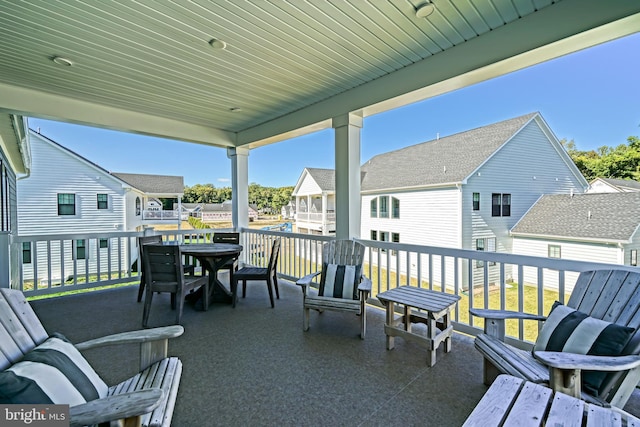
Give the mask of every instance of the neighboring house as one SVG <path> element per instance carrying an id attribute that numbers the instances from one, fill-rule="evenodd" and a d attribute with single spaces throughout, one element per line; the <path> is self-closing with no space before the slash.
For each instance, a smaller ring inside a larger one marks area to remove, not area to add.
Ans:
<path id="1" fill-rule="evenodd" d="M 575 195 L 543 195 L 510 231 L 513 238 L 513 253 L 526 255 L 637 266 L 640 246 L 640 192 L 622 192 L 618 193 L 591 193 Z M 544 286 L 557 286 L 557 274 L 544 275 Z M 533 270 L 524 272 L 524 281 L 536 282 L 537 272 Z M 573 279 L 565 277 L 566 282 Z"/>
<path id="2" fill-rule="evenodd" d="M 640 182 L 632 180 L 615 179 L 607 178 L 595 178 L 590 184 L 589 193 L 605 193 L 628 192 L 640 192 Z"/>
<path id="3" fill-rule="evenodd" d="M 295 201 L 289 201 L 289 203 L 281 208 L 281 215 L 283 219 L 295 219 L 296 215 L 296 206 Z"/>
<path id="4" fill-rule="evenodd" d="M 222 203 L 186 203 L 182 204 L 182 217 L 186 219 L 190 216 L 198 218 L 205 222 L 232 221 L 232 202 L 229 200 Z M 249 204 L 248 210 L 249 220 L 253 221 L 257 219 L 259 215 L 257 206 L 253 204 Z"/>
<path id="5" fill-rule="evenodd" d="M 160 196 L 180 200 L 183 192 L 183 178 L 152 175 L 124 174 L 111 174 L 103 168 L 40 134 L 30 130 L 31 151 L 33 167 L 30 175 L 18 180 L 18 228 L 20 236 L 36 235 L 106 233 L 117 231 L 140 231 L 146 226 L 169 223 L 179 224 L 177 212 L 167 213 L 161 209 Z M 118 247 L 111 248 L 112 241 L 108 238 L 88 240 L 80 237 L 72 241 L 65 242 L 62 249 L 59 244 L 47 249 L 45 241 L 35 249 L 28 243 L 23 244 L 22 251 L 25 274 L 31 274 L 29 268 L 37 260 L 37 265 L 46 265 L 44 257 L 50 257 L 52 267 L 49 279 L 60 279 L 61 274 L 68 275 L 70 270 L 60 271 L 61 257 L 68 263 L 67 259 L 83 259 L 89 262 L 77 263 L 76 274 L 80 274 L 88 268 L 90 272 L 97 259 L 110 253 L 115 258 L 128 256 L 128 251 L 118 253 Z M 153 211 L 156 215 L 146 215 L 147 208 L 160 208 Z M 38 277 L 49 276 L 40 269 Z M 59 253 L 64 250 L 64 256 Z"/>
<path id="6" fill-rule="evenodd" d="M 144 225 L 148 225 L 153 222 L 163 224 L 171 223 L 180 224 L 179 217 L 181 202 L 184 190 L 184 181 L 182 176 L 151 175 L 143 174 L 119 173 L 111 172 L 112 175 L 129 184 L 133 190 L 134 189 L 142 193 L 142 206 L 144 207 L 141 213 L 142 220 Z M 138 196 L 134 190 L 127 194 L 127 204 L 131 206 L 136 206 Z M 173 207 L 175 198 L 177 201 L 177 207 L 173 209 L 165 209 L 165 206 Z M 128 211 L 129 215 L 133 212 L 138 216 L 138 209 Z M 135 218 L 130 218 L 130 222 L 135 221 Z M 168 201 L 163 204 L 162 200 Z"/>
<path id="7" fill-rule="evenodd" d="M 589 185 L 539 113 L 532 113 L 519 117 L 375 156 L 362 166 L 361 198 L 362 202 L 361 237 L 366 239 L 433 246 L 490 251 L 511 252 L 513 243 L 508 231 L 543 194 L 583 193 Z M 316 191 L 316 196 L 310 195 L 304 200 L 332 203 L 332 182 L 325 171 L 323 192 Z M 299 196 L 307 175 L 313 178 L 313 174 L 306 168 L 293 193 Z M 482 263 L 474 263 L 475 280 L 481 282 Z M 498 267 L 490 267 L 490 282 L 496 281 Z M 440 264 L 434 260 L 433 277 L 440 277 Z M 454 269 L 452 265 L 446 266 L 448 283 Z M 298 196 L 298 219 L 302 210 L 301 201 Z M 403 270 L 407 267 L 404 259 L 399 261 Z M 468 275 L 461 274 L 465 286 Z M 323 211 L 323 204 L 315 210 Z"/>
<path id="8" fill-rule="evenodd" d="M 297 232 L 301 233 L 329 235 L 335 233 L 335 171 L 331 169 L 305 168 L 297 182 L 292 193 L 292 197 L 294 197 L 296 209 L 295 216 Z"/>

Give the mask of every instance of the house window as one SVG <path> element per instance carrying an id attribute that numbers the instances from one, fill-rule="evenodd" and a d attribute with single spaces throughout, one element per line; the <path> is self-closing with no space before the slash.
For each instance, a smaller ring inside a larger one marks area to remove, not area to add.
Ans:
<path id="1" fill-rule="evenodd" d="M 400 217 L 400 203 L 399 199 L 395 198 L 392 198 L 392 218 L 397 219 L 401 218 Z"/>
<path id="2" fill-rule="evenodd" d="M 637 250 L 633 249 L 630 253 L 630 265 L 635 266 L 637 266 Z"/>
<path id="3" fill-rule="evenodd" d="M 373 198 L 370 203 L 370 217 L 372 218 L 376 218 L 378 215 L 377 202 L 377 198 Z M 374 240 L 376 239 L 371 239 Z"/>
<path id="4" fill-rule="evenodd" d="M 560 259 L 561 257 L 561 249 L 560 245 L 548 245 L 548 257 L 551 258 L 555 258 Z"/>
<path id="5" fill-rule="evenodd" d="M 23 242 L 22 245 L 22 260 L 23 264 L 30 264 L 32 261 L 31 247 L 31 243 L 29 242 Z"/>
<path id="6" fill-rule="evenodd" d="M 509 217 L 511 214 L 511 194 L 502 194 L 502 216 L 505 217 Z"/>
<path id="7" fill-rule="evenodd" d="M 136 197 L 135 204 L 135 214 L 136 216 L 140 216 L 141 214 L 141 201 L 139 197 Z"/>
<path id="8" fill-rule="evenodd" d="M 481 239 L 476 239 L 476 241 L 475 246 L 477 251 L 485 251 L 485 239 L 483 238 Z M 484 267 L 484 261 L 482 260 L 477 260 L 475 261 L 476 265 L 476 268 L 480 268 Z"/>
<path id="9" fill-rule="evenodd" d="M 492 216 L 510 216 L 511 212 L 511 194 L 492 193 Z"/>
<path id="10" fill-rule="evenodd" d="M 388 242 L 389 240 L 389 233 L 384 231 L 380 231 L 379 234 L 379 240 L 382 242 Z M 381 249 L 381 252 L 386 252 L 386 249 Z"/>
<path id="11" fill-rule="evenodd" d="M 371 230 L 371 240 L 377 240 L 377 230 Z"/>
<path id="12" fill-rule="evenodd" d="M 57 193 L 58 205 L 58 215 L 75 215 L 75 194 L 65 193 Z"/>
<path id="13" fill-rule="evenodd" d="M 86 250 L 85 241 L 84 239 L 80 239 L 75 241 L 76 249 L 75 251 L 76 259 L 86 259 Z"/>
<path id="14" fill-rule="evenodd" d="M 108 195 L 106 194 L 97 194 L 97 209 L 108 209 Z"/>
<path id="15" fill-rule="evenodd" d="M 399 243 L 400 241 L 400 234 L 398 233 L 391 233 L 391 241 L 394 243 Z M 398 253 L 397 252 L 396 250 L 392 250 L 391 253 L 392 256 L 394 256 Z"/>
<path id="16" fill-rule="evenodd" d="M 473 210 L 476 211 L 480 210 L 480 193 L 474 192 L 473 195 Z"/>
<path id="17" fill-rule="evenodd" d="M 389 201 L 389 197 L 387 196 L 382 196 L 380 197 L 379 216 L 381 218 L 388 218 L 389 216 L 388 205 Z"/>
<path id="18" fill-rule="evenodd" d="M 100 238 L 99 241 L 99 248 L 108 248 L 109 246 L 109 239 L 105 238 Z"/>

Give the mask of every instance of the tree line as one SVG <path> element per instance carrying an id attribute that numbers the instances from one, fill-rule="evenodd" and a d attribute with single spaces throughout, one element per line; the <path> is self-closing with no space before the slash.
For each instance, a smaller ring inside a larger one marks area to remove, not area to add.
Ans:
<path id="1" fill-rule="evenodd" d="M 251 183 L 248 189 L 249 203 L 256 206 L 261 212 L 277 214 L 280 213 L 282 207 L 290 202 L 294 186 L 280 187 L 264 187 L 256 183 Z M 232 187 L 216 187 L 212 184 L 195 184 L 193 187 L 185 186 L 184 193 L 182 200 L 183 203 L 222 203 L 232 198 Z"/>
<path id="2" fill-rule="evenodd" d="M 602 146 L 595 150 L 582 151 L 577 149 L 574 140 L 568 141 L 564 138 L 561 142 L 576 165 L 588 181 L 598 178 L 607 178 L 640 180 L 640 138 L 637 136 L 629 136 L 626 144 L 621 144 L 615 147 Z"/>

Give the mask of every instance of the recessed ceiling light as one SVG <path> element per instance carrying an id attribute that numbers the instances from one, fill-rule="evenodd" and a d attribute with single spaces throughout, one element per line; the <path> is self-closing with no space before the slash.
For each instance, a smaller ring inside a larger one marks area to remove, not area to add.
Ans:
<path id="1" fill-rule="evenodd" d="M 209 41 L 209 43 L 214 49 L 218 49 L 223 50 L 225 49 L 227 45 L 224 41 L 217 39 L 214 38 Z"/>
<path id="2" fill-rule="evenodd" d="M 229 111 L 234 112 L 238 112 L 242 111 L 242 108 L 238 107 L 233 107 L 229 108 Z"/>
<path id="3" fill-rule="evenodd" d="M 58 56 L 54 56 L 52 59 L 53 62 L 59 65 L 64 66 L 69 66 L 69 67 L 73 65 L 73 62 L 70 60 L 66 58 Z"/>
<path id="4" fill-rule="evenodd" d="M 428 1 L 416 7 L 416 11 L 415 14 L 417 18 L 425 18 L 432 14 L 435 10 L 435 6 L 432 2 Z"/>

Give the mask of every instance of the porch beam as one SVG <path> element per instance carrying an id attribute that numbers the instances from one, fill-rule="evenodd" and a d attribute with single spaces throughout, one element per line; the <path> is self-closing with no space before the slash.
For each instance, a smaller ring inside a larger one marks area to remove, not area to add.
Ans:
<path id="1" fill-rule="evenodd" d="M 249 220 L 248 209 L 249 205 L 248 188 L 248 162 L 249 150 L 245 148 L 227 148 L 227 156 L 231 161 L 232 198 L 232 216 L 233 226 L 235 230 L 248 226 Z"/>
<path id="2" fill-rule="evenodd" d="M 350 113 L 336 117 L 332 120 L 335 133 L 335 169 L 336 215 L 336 239 L 343 239 L 360 238 L 360 213 L 361 209 L 360 182 L 360 133 L 363 123 L 362 115 Z"/>
<path id="3" fill-rule="evenodd" d="M 0 83 L 0 110 L 6 110 L 26 116 L 54 120 L 60 120 L 76 124 L 91 126 L 132 133 L 221 147 L 230 147 L 235 145 L 236 137 L 235 133 L 164 117 L 111 107 L 93 102 L 88 102 L 29 89 Z M 64 111 L 64 119 L 59 115 Z"/>

